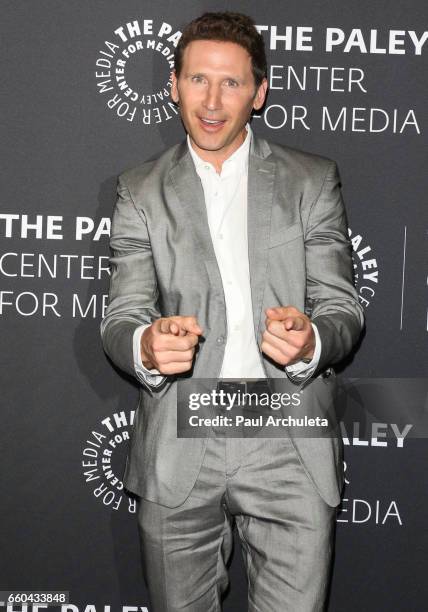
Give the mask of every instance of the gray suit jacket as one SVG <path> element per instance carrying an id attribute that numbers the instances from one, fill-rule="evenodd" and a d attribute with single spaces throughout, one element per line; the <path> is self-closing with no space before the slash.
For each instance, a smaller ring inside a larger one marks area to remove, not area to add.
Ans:
<path id="1" fill-rule="evenodd" d="M 210 235 L 202 186 L 185 141 L 162 154 L 159 158 L 124 173 L 119 179 L 117 203 L 113 215 L 110 245 L 112 250 L 109 304 L 101 328 L 104 349 L 115 365 L 134 376 L 132 341 L 135 328 L 162 316 L 194 315 L 204 330 L 205 341 L 199 347 L 191 375 L 197 378 L 218 378 L 221 369 L 227 332 L 226 310 L 221 279 Z M 248 227 L 249 261 L 255 334 L 258 342 L 264 329 L 265 307 L 292 305 L 310 315 L 320 333 L 322 349 L 318 368 L 307 386 L 315 394 L 332 399 L 335 383 L 334 373 L 327 378 L 324 374 L 351 351 L 364 325 L 364 317 L 353 285 L 351 251 L 337 168 L 331 160 L 254 138 L 250 152 L 248 178 Z M 142 384 L 123 482 L 128 489 L 147 499 L 171 507 L 179 506 L 188 495 L 195 481 L 203 459 L 207 438 L 177 439 L 176 422 L 177 383 L 173 376 L 161 388 L 150 389 Z M 341 438 L 292 438 L 295 448 L 308 475 L 324 500 L 333 507 L 339 503 L 343 479 Z M 260 354 L 268 378 L 286 378 L 285 370 Z"/>

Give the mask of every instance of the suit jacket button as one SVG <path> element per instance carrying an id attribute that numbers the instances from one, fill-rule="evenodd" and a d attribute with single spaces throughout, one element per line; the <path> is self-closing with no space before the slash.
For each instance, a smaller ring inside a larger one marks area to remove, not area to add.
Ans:
<path id="1" fill-rule="evenodd" d="M 224 342 L 224 338 L 223 336 L 219 336 L 216 340 L 217 344 L 223 344 Z"/>

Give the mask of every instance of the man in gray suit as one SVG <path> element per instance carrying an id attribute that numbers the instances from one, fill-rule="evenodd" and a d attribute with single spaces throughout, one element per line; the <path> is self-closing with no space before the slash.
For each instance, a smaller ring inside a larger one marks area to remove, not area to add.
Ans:
<path id="1" fill-rule="evenodd" d="M 339 503 L 343 477 L 341 440 L 336 437 L 232 438 L 220 435 L 189 439 L 177 437 L 177 381 L 182 378 L 245 379 L 292 381 L 297 389 L 332 402 L 336 378 L 331 366 L 350 353 L 363 328 L 363 316 L 353 284 L 350 245 L 336 164 L 330 160 L 255 138 L 248 123 L 253 109 L 262 109 L 267 89 L 264 43 L 248 16 L 230 13 L 206 14 L 186 26 L 177 48 L 171 95 L 179 107 L 188 140 L 120 177 L 111 233 L 111 283 L 108 309 L 101 328 L 104 349 L 116 365 L 141 381 L 140 396 L 125 473 L 125 486 L 140 497 L 138 518 L 145 575 L 153 612 L 221 610 L 221 596 L 228 582 L 226 565 L 231 552 L 233 526 L 238 528 L 249 583 L 248 606 L 252 612 L 307 612 L 325 608 L 335 521 L 335 507 Z"/>

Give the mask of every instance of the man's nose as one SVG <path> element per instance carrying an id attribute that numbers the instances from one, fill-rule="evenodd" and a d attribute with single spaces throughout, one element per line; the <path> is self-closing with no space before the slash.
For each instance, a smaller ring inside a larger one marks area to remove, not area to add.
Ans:
<path id="1" fill-rule="evenodd" d="M 204 102 L 204 106 L 209 110 L 216 110 L 220 109 L 222 105 L 221 100 L 221 88 L 216 85 L 208 85 L 206 92 L 206 96 Z"/>

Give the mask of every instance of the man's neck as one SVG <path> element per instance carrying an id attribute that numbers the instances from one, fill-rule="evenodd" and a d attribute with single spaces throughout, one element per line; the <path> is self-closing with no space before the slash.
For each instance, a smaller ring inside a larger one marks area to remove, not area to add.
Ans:
<path id="1" fill-rule="evenodd" d="M 244 127 L 243 131 L 240 133 L 238 138 L 230 145 L 230 149 L 226 150 L 212 151 L 202 149 L 196 145 L 196 144 L 189 134 L 189 139 L 190 143 L 195 153 L 203 160 L 213 165 L 218 175 L 221 174 L 223 163 L 228 159 L 241 147 L 248 135 L 248 130 Z"/>

